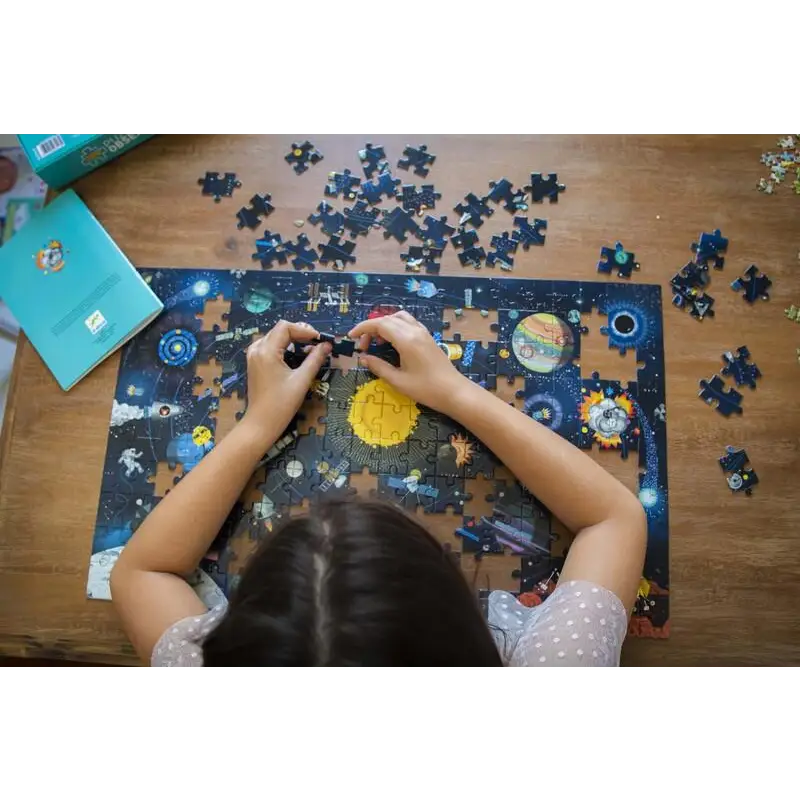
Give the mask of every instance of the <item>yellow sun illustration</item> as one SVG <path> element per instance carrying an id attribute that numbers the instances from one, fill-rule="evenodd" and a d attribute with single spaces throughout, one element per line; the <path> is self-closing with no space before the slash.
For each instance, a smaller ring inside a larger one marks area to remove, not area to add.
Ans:
<path id="1" fill-rule="evenodd" d="M 415 429 L 420 412 L 413 400 L 395 390 L 381 379 L 375 379 L 361 386 L 353 396 L 348 415 L 348 421 L 357 437 L 367 444 L 374 446 L 391 447 L 407 439 Z"/>

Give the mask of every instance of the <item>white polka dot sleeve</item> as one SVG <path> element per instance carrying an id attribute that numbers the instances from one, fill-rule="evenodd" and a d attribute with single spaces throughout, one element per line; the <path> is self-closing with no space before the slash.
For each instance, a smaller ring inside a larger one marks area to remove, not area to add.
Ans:
<path id="1" fill-rule="evenodd" d="M 539 606 L 527 608 L 506 592 L 493 592 L 489 597 L 489 622 L 504 661 L 510 666 L 619 666 L 622 645 L 627 629 L 627 614 L 620 600 L 609 590 L 586 581 L 571 581 L 559 584 L 555 591 Z"/>
<path id="2" fill-rule="evenodd" d="M 154 648 L 151 659 L 151 667 L 198 667 L 203 666 L 202 653 L 202 641 L 211 631 L 225 612 L 228 603 L 224 603 L 217 606 L 205 614 L 199 616 L 186 618 L 177 622 L 164 632 Z"/>

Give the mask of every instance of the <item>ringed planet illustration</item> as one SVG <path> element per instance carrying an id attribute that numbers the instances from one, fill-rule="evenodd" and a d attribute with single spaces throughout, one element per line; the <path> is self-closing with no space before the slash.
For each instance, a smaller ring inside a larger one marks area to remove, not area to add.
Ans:
<path id="1" fill-rule="evenodd" d="M 568 324 L 553 314 L 543 312 L 527 316 L 518 323 L 512 334 L 511 343 L 514 354 L 521 365 L 530 371 L 542 374 L 554 372 L 570 361 L 574 353 L 574 339 L 572 331 Z"/>

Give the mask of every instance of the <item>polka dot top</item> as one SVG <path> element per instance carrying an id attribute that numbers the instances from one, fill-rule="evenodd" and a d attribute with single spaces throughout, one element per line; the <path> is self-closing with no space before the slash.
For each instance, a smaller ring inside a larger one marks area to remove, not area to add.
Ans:
<path id="1" fill-rule="evenodd" d="M 621 648 L 627 628 L 627 616 L 623 605 L 613 593 L 590 582 L 572 581 L 559 585 L 549 598 L 538 606 L 529 608 L 519 603 L 513 595 L 500 591 L 492 592 L 489 597 L 488 621 L 505 665 L 528 667 L 573 666 L 591 667 L 619 665 Z M 227 603 L 221 603 L 204 615 L 183 619 L 166 630 L 153 650 L 151 665 L 155 667 L 183 667 L 202 666 L 202 642 L 225 612 Z"/>

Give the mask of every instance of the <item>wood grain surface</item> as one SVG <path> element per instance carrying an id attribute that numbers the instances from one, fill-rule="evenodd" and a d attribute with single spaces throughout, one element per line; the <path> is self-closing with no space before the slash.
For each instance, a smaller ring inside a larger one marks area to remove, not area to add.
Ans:
<path id="1" fill-rule="evenodd" d="M 377 136 L 159 136 L 77 183 L 74 187 L 136 266 L 252 268 L 253 232 L 236 230 L 234 213 L 255 192 L 270 191 L 276 208 L 267 226 L 291 238 L 299 232 L 292 221 L 305 218 L 321 199 L 327 171 L 347 167 L 361 175 L 356 151 L 367 141 L 383 144 L 394 166 L 405 144 L 427 143 L 437 158 L 427 181 L 398 169 L 403 182 L 433 182 L 443 196 L 437 211 L 456 221 L 452 208 L 467 192 L 486 193 L 489 181 L 505 176 L 516 184 L 528 184 L 531 171 L 556 171 L 568 187 L 557 205 L 532 206 L 530 215 L 548 219 L 546 246 L 517 254 L 516 277 L 596 281 L 600 247 L 621 240 L 643 265 L 632 281 L 662 285 L 665 305 L 671 544 L 671 638 L 667 641 L 629 640 L 623 651 L 624 664 L 795 664 L 800 662 L 800 460 L 798 456 L 800 369 L 795 352 L 800 345 L 800 326 L 785 319 L 783 308 L 800 302 L 800 199 L 784 184 L 774 196 L 762 196 L 754 187 L 766 169 L 759 162 L 761 151 L 774 149 L 777 137 Z M 85 599 L 85 585 L 118 357 L 111 358 L 65 395 L 29 344 L 23 339 L 18 350 L 0 451 L 0 655 L 128 664 L 137 663 L 109 604 Z M 669 304 L 668 279 L 690 258 L 690 244 L 701 232 L 719 227 L 731 241 L 723 273 L 713 273 L 709 293 L 716 298 L 716 318 L 699 322 Z M 744 388 L 743 416 L 727 420 L 698 399 L 698 380 L 719 371 L 721 353 L 746 343 L 764 376 L 755 392 Z M 608 377 L 634 377 L 634 355 L 609 351 L 596 319 L 581 348 L 584 373 L 598 369 Z M 727 444 L 745 446 L 761 481 L 751 498 L 730 493 L 717 462 Z M 401 272 L 400 245 L 375 233 L 357 242 L 358 270 Z M 774 280 L 770 300 L 749 306 L 728 285 L 753 261 Z M 244 188 L 218 204 L 200 194 L 197 179 L 207 171 L 237 171 Z M 300 177 L 282 160 L 291 141 L 310 138 L 324 154 L 324 160 Z M 500 207 L 479 232 L 486 248 L 491 235 L 511 227 L 511 218 Z M 636 474 L 613 454 L 595 455 L 627 482 Z M 443 259 L 443 274 L 462 274 L 451 246 Z M 316 243 L 322 235 L 307 223 L 302 230 Z"/>

